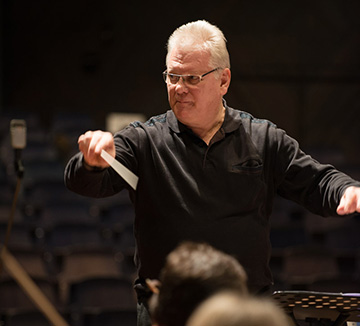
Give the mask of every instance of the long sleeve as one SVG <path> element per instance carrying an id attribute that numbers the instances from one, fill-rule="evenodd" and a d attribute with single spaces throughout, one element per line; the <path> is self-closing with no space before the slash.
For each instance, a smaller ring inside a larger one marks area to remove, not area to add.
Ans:
<path id="1" fill-rule="evenodd" d="M 314 213 L 324 216 L 336 216 L 336 209 L 340 201 L 341 196 L 347 187 L 352 186 L 360 186 L 360 183 L 354 180 L 347 175 L 337 170 L 334 166 L 327 164 L 321 164 L 311 157 L 303 152 L 296 141 L 284 133 L 281 133 L 281 140 L 278 151 L 278 165 L 283 174 L 281 182 L 278 188 L 278 193 L 282 196 L 299 203 Z"/>
<path id="2" fill-rule="evenodd" d="M 68 188 L 70 190 L 78 194 L 85 196 L 98 198 L 110 196 L 115 194 L 125 187 L 125 181 L 118 177 L 111 168 L 107 168 L 107 169 L 90 171 L 85 168 L 83 164 L 83 158 L 82 153 L 79 153 L 70 159 L 65 169 L 64 178 L 65 184 Z M 115 179 L 117 187 L 114 187 Z"/>

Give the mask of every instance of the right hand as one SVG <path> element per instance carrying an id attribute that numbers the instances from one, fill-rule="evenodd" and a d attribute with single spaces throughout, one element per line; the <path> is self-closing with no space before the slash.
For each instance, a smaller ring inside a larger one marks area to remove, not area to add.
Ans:
<path id="1" fill-rule="evenodd" d="M 83 153 L 84 160 L 87 165 L 91 167 L 106 168 L 110 165 L 100 156 L 102 149 L 106 151 L 113 157 L 115 157 L 115 148 L 113 135 L 109 132 L 106 132 L 99 130 L 95 131 L 88 131 L 84 134 L 81 135 L 78 139 L 79 150 Z"/>

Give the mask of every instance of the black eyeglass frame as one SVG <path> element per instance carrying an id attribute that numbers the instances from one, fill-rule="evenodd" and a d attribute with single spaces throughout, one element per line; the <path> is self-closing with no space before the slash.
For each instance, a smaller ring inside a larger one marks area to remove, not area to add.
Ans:
<path id="1" fill-rule="evenodd" d="M 174 85 L 176 85 L 179 81 L 181 77 L 183 81 L 186 85 L 194 86 L 198 84 L 202 81 L 205 76 L 222 68 L 218 67 L 214 69 L 201 75 L 194 75 L 190 74 L 182 75 L 170 73 L 166 72 L 168 71 L 166 70 L 162 73 L 165 83 L 168 84 L 168 76 L 175 77 L 177 77 L 176 82 L 173 82 L 169 81 L 169 84 Z M 189 82 L 189 80 L 197 81 L 195 83 Z M 195 79 L 190 79 L 193 78 L 196 77 Z"/>

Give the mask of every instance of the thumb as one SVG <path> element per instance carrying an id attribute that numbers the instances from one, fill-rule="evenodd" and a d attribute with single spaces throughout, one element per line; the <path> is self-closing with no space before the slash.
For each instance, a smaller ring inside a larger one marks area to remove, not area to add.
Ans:
<path id="1" fill-rule="evenodd" d="M 336 211 L 338 215 L 344 215 L 345 213 L 345 205 L 346 199 L 344 194 L 341 198 L 341 199 Z"/>

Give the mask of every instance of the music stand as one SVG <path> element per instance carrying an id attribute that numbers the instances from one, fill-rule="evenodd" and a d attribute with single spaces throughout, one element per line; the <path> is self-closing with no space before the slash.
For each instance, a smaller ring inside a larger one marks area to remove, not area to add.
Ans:
<path id="1" fill-rule="evenodd" d="M 296 322 L 302 320 L 311 323 L 314 321 L 321 321 L 322 324 L 327 323 L 332 326 L 338 326 L 342 325 L 347 321 L 356 322 L 360 322 L 360 293 L 330 293 L 322 292 L 300 291 L 277 291 L 272 294 L 273 299 L 277 302 L 294 321 L 296 325 L 300 325 Z"/>

